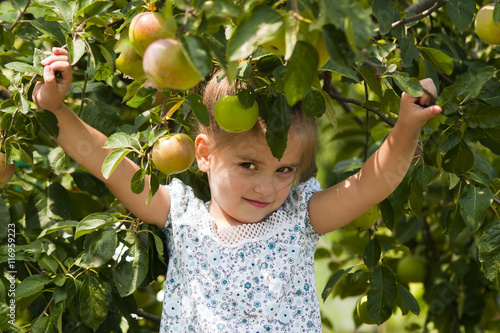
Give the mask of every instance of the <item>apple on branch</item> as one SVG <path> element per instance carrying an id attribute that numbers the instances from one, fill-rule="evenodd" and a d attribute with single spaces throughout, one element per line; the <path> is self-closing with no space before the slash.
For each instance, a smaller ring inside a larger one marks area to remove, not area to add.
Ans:
<path id="1" fill-rule="evenodd" d="M 8 183 L 12 178 L 14 174 L 15 170 L 15 165 L 13 164 L 8 164 L 6 160 L 6 157 L 4 153 L 0 152 L 0 187 L 2 187 Z"/>
<path id="2" fill-rule="evenodd" d="M 195 160 L 195 148 L 193 140 L 186 134 L 182 133 L 177 133 L 175 134 L 169 134 L 160 138 L 153 146 L 152 153 L 152 159 L 157 169 L 167 175 L 180 173 L 188 169 Z"/>

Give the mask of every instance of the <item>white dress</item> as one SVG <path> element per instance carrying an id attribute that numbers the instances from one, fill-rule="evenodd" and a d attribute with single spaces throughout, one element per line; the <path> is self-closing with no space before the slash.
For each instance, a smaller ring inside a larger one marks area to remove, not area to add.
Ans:
<path id="1" fill-rule="evenodd" d="M 169 261 L 165 285 L 165 291 L 160 332 L 321 332 L 321 322 L 319 304 L 314 277 L 314 253 L 320 236 L 310 227 L 308 215 L 308 202 L 313 193 L 321 189 L 319 183 L 314 177 L 292 189 L 283 205 L 263 222 L 217 230 L 208 210 L 208 204 L 195 197 L 193 190 L 176 178 L 168 186 L 171 198 L 171 209 L 164 231 L 167 237 Z"/>

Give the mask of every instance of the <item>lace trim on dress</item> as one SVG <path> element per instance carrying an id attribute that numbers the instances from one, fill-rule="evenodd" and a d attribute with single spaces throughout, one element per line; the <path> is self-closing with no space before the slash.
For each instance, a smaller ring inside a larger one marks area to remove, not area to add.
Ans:
<path id="1" fill-rule="evenodd" d="M 264 238 L 272 233 L 275 234 L 279 225 L 278 221 L 282 221 L 286 218 L 286 214 L 279 210 L 272 214 L 262 222 L 244 224 L 232 227 L 222 228 L 217 228 L 213 220 L 210 226 L 211 231 L 219 241 L 225 245 L 237 245 L 249 241 L 253 241 Z"/>

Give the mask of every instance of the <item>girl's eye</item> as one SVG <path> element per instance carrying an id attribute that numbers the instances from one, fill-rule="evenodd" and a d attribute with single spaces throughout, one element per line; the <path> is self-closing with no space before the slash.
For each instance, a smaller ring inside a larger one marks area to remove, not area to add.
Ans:
<path id="1" fill-rule="evenodd" d="M 241 163 L 240 166 L 246 169 L 248 169 L 252 170 L 256 168 L 256 167 L 253 163 L 249 162 L 243 162 L 245 163 Z"/>
<path id="2" fill-rule="evenodd" d="M 276 172 L 281 173 L 289 173 L 294 171 L 289 167 L 282 167 L 276 170 L 278 171 Z"/>

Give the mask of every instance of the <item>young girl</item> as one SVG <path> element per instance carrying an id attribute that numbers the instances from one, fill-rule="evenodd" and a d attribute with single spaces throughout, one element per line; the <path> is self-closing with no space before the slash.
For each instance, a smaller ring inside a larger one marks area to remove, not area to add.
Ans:
<path id="1" fill-rule="evenodd" d="M 292 120 L 286 151 L 280 160 L 275 159 L 265 141 L 265 126 L 259 121 L 251 131 L 239 134 L 224 133 L 212 119 L 209 127 L 201 127 L 195 141 L 198 167 L 208 175 L 211 197 L 209 203 L 197 199 L 190 187 L 175 178 L 168 186 L 162 186 L 147 206 L 148 188 L 140 194 L 131 193 L 129 183 L 138 166 L 128 159 L 124 160 L 108 179 L 103 178 L 100 167 L 110 150 L 102 148 L 107 138 L 83 122 L 62 102 L 72 80 L 67 50 L 55 48 L 52 55 L 44 60 L 44 83 L 38 83 L 32 96 L 38 107 L 52 111 L 59 120 L 58 144 L 77 162 L 105 182 L 118 199 L 137 217 L 164 230 L 167 236 L 169 259 L 161 328 L 161 332 L 269 332 L 321 332 L 319 304 L 314 278 L 314 255 L 316 243 L 321 235 L 345 225 L 388 196 L 403 178 L 411 162 L 422 125 L 441 111 L 439 106 L 420 107 L 430 103 L 430 96 L 413 97 L 403 93 L 398 122 L 377 152 L 369 158 L 358 173 L 323 191 L 313 175 L 316 139 L 314 123 L 293 107 L 291 112 Z M 230 93 L 228 86 L 212 80 L 208 85 L 205 100 L 211 113 L 218 98 Z M 436 91 L 431 79 L 421 81 L 422 86 L 435 95 Z M 55 70 L 62 72 L 62 80 L 55 81 Z"/>

